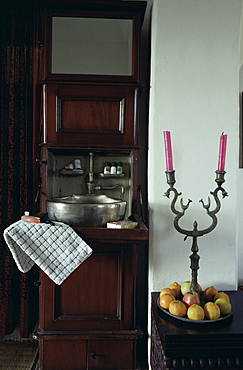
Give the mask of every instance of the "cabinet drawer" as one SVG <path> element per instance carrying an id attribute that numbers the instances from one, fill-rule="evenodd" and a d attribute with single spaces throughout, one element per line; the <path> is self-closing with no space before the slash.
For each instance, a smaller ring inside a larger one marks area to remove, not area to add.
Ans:
<path id="1" fill-rule="evenodd" d="M 136 368 L 134 363 L 136 347 L 136 340 L 126 339 L 127 340 L 113 339 L 106 339 L 102 340 L 93 340 L 89 341 L 88 350 L 88 370 L 103 369 L 111 369 L 116 370 L 125 369 L 130 370 Z"/>
<path id="2" fill-rule="evenodd" d="M 131 147 L 137 146 L 137 122 L 136 108 L 138 101 L 138 88 L 131 86 L 116 86 L 84 85 L 80 84 L 76 85 L 64 84 L 47 84 L 43 86 L 43 106 L 44 133 L 43 142 L 48 145 L 55 144 L 66 146 L 98 146 L 102 147 L 108 145 L 118 147 L 120 146 Z"/>

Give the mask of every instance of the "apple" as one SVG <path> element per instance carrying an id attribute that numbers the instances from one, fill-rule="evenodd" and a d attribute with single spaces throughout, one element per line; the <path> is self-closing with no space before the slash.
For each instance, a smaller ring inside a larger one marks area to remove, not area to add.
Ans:
<path id="1" fill-rule="evenodd" d="M 215 302 L 218 298 L 222 297 L 229 301 L 230 303 L 230 299 L 229 295 L 224 292 L 219 292 L 214 296 L 214 300 Z"/>
<path id="2" fill-rule="evenodd" d="M 231 313 L 232 309 L 232 305 L 231 304 L 226 298 L 220 297 L 215 301 L 215 304 L 219 306 L 221 314 L 223 315 L 227 315 L 227 314 Z"/>
<path id="3" fill-rule="evenodd" d="M 181 291 L 182 295 L 186 295 L 184 294 L 188 292 L 191 291 L 191 281 L 189 280 L 185 281 L 181 286 Z M 198 293 L 201 294 L 202 292 L 202 288 L 200 284 L 198 282 L 197 286 L 198 284 Z"/>
<path id="4" fill-rule="evenodd" d="M 185 281 L 181 286 L 181 292 L 183 296 L 188 292 L 192 289 L 190 289 L 191 283 L 191 281 L 189 280 Z"/>
<path id="5" fill-rule="evenodd" d="M 194 291 L 192 291 L 185 293 L 185 294 L 182 299 L 182 302 L 186 304 L 187 307 L 189 307 L 194 304 L 196 304 L 200 305 L 200 299 L 198 293 Z"/>

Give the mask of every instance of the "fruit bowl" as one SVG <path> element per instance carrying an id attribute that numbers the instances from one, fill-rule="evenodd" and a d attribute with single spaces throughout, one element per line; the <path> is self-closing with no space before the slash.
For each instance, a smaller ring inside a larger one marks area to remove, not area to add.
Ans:
<path id="1" fill-rule="evenodd" d="M 233 313 L 232 310 L 229 314 L 219 317 L 218 319 L 210 320 L 204 318 L 203 320 L 193 320 L 186 317 L 182 317 L 171 314 L 168 310 L 165 309 L 160 306 L 160 300 L 158 297 L 157 303 L 158 307 L 160 310 L 160 311 L 174 319 L 188 323 L 193 324 L 211 324 L 217 322 L 224 321 L 230 317 L 231 317 Z"/>
<path id="2" fill-rule="evenodd" d="M 167 315 L 177 320 L 195 324 L 205 324 L 219 322 L 227 320 L 232 314 L 232 305 L 230 301 L 230 296 L 225 292 L 219 291 L 213 286 L 208 287 L 203 291 L 201 284 L 197 284 L 197 291 L 191 290 L 191 281 L 187 280 L 181 285 L 175 282 L 166 287 L 161 290 L 157 303 L 160 310 Z"/>

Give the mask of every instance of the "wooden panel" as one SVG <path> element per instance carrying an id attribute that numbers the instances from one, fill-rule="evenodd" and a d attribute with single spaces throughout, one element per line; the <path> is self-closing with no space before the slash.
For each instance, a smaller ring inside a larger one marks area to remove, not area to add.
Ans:
<path id="1" fill-rule="evenodd" d="M 134 265 L 135 259 L 135 249 L 133 246 L 115 245 L 108 243 L 88 242 L 93 250 L 93 254 L 85 261 L 59 286 L 55 284 L 43 273 L 41 275 L 40 298 L 40 312 L 39 329 L 44 330 L 129 330 L 134 328 L 134 300 L 135 286 L 134 286 L 136 266 Z"/>
<path id="2" fill-rule="evenodd" d="M 67 84 L 51 84 L 43 86 L 43 143 L 51 146 L 61 145 L 62 147 L 69 146 L 87 147 L 87 143 L 90 147 L 113 147 L 132 148 L 137 147 L 137 123 L 138 87 L 121 85 L 115 86 L 87 85 L 81 84 L 77 85 Z"/>
<path id="3" fill-rule="evenodd" d="M 62 340 L 52 341 L 54 340 L 49 340 L 45 341 L 41 341 L 39 348 L 39 365 L 41 369 L 48 370 L 58 370 L 62 369 L 69 370 L 83 370 L 87 368 L 86 361 L 86 341 Z"/>
<path id="4" fill-rule="evenodd" d="M 56 286 L 56 319 L 62 316 L 63 319 L 68 316 L 82 316 L 82 319 L 105 320 L 121 320 L 121 313 L 122 309 L 121 304 L 122 278 L 122 254 L 111 254 L 95 255 L 89 258 L 78 270 L 74 271 L 68 279 L 60 286 Z"/>
<path id="5" fill-rule="evenodd" d="M 76 99 L 60 98 L 58 101 L 58 110 L 60 113 L 57 122 L 57 131 L 61 130 L 69 132 L 69 131 L 78 132 L 102 134 L 124 134 L 124 99 L 119 99 L 115 100 L 109 99 Z"/>
<path id="6" fill-rule="evenodd" d="M 121 340 L 108 339 L 104 340 L 100 340 L 90 341 L 89 345 L 88 354 L 88 367 L 90 370 L 95 369 L 112 369 L 116 370 L 121 369 L 135 369 L 135 364 L 133 363 L 135 356 L 135 341 L 129 340 Z"/>

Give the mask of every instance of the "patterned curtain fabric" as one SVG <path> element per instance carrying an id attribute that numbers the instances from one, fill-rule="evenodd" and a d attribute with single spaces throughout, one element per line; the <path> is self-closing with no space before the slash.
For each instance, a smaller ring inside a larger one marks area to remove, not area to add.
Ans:
<path id="1" fill-rule="evenodd" d="M 0 335 L 10 334 L 16 326 L 20 326 L 21 337 L 27 337 L 36 319 L 36 295 L 33 281 L 37 271 L 34 269 L 26 274 L 20 273 L 13 260 L 10 252 L 3 239 L 3 230 L 12 223 L 18 220 L 25 210 L 32 210 L 33 188 L 32 161 L 32 134 L 33 130 L 32 107 L 33 92 L 32 79 L 32 64 L 34 25 L 34 0 L 0 0 Z"/>

